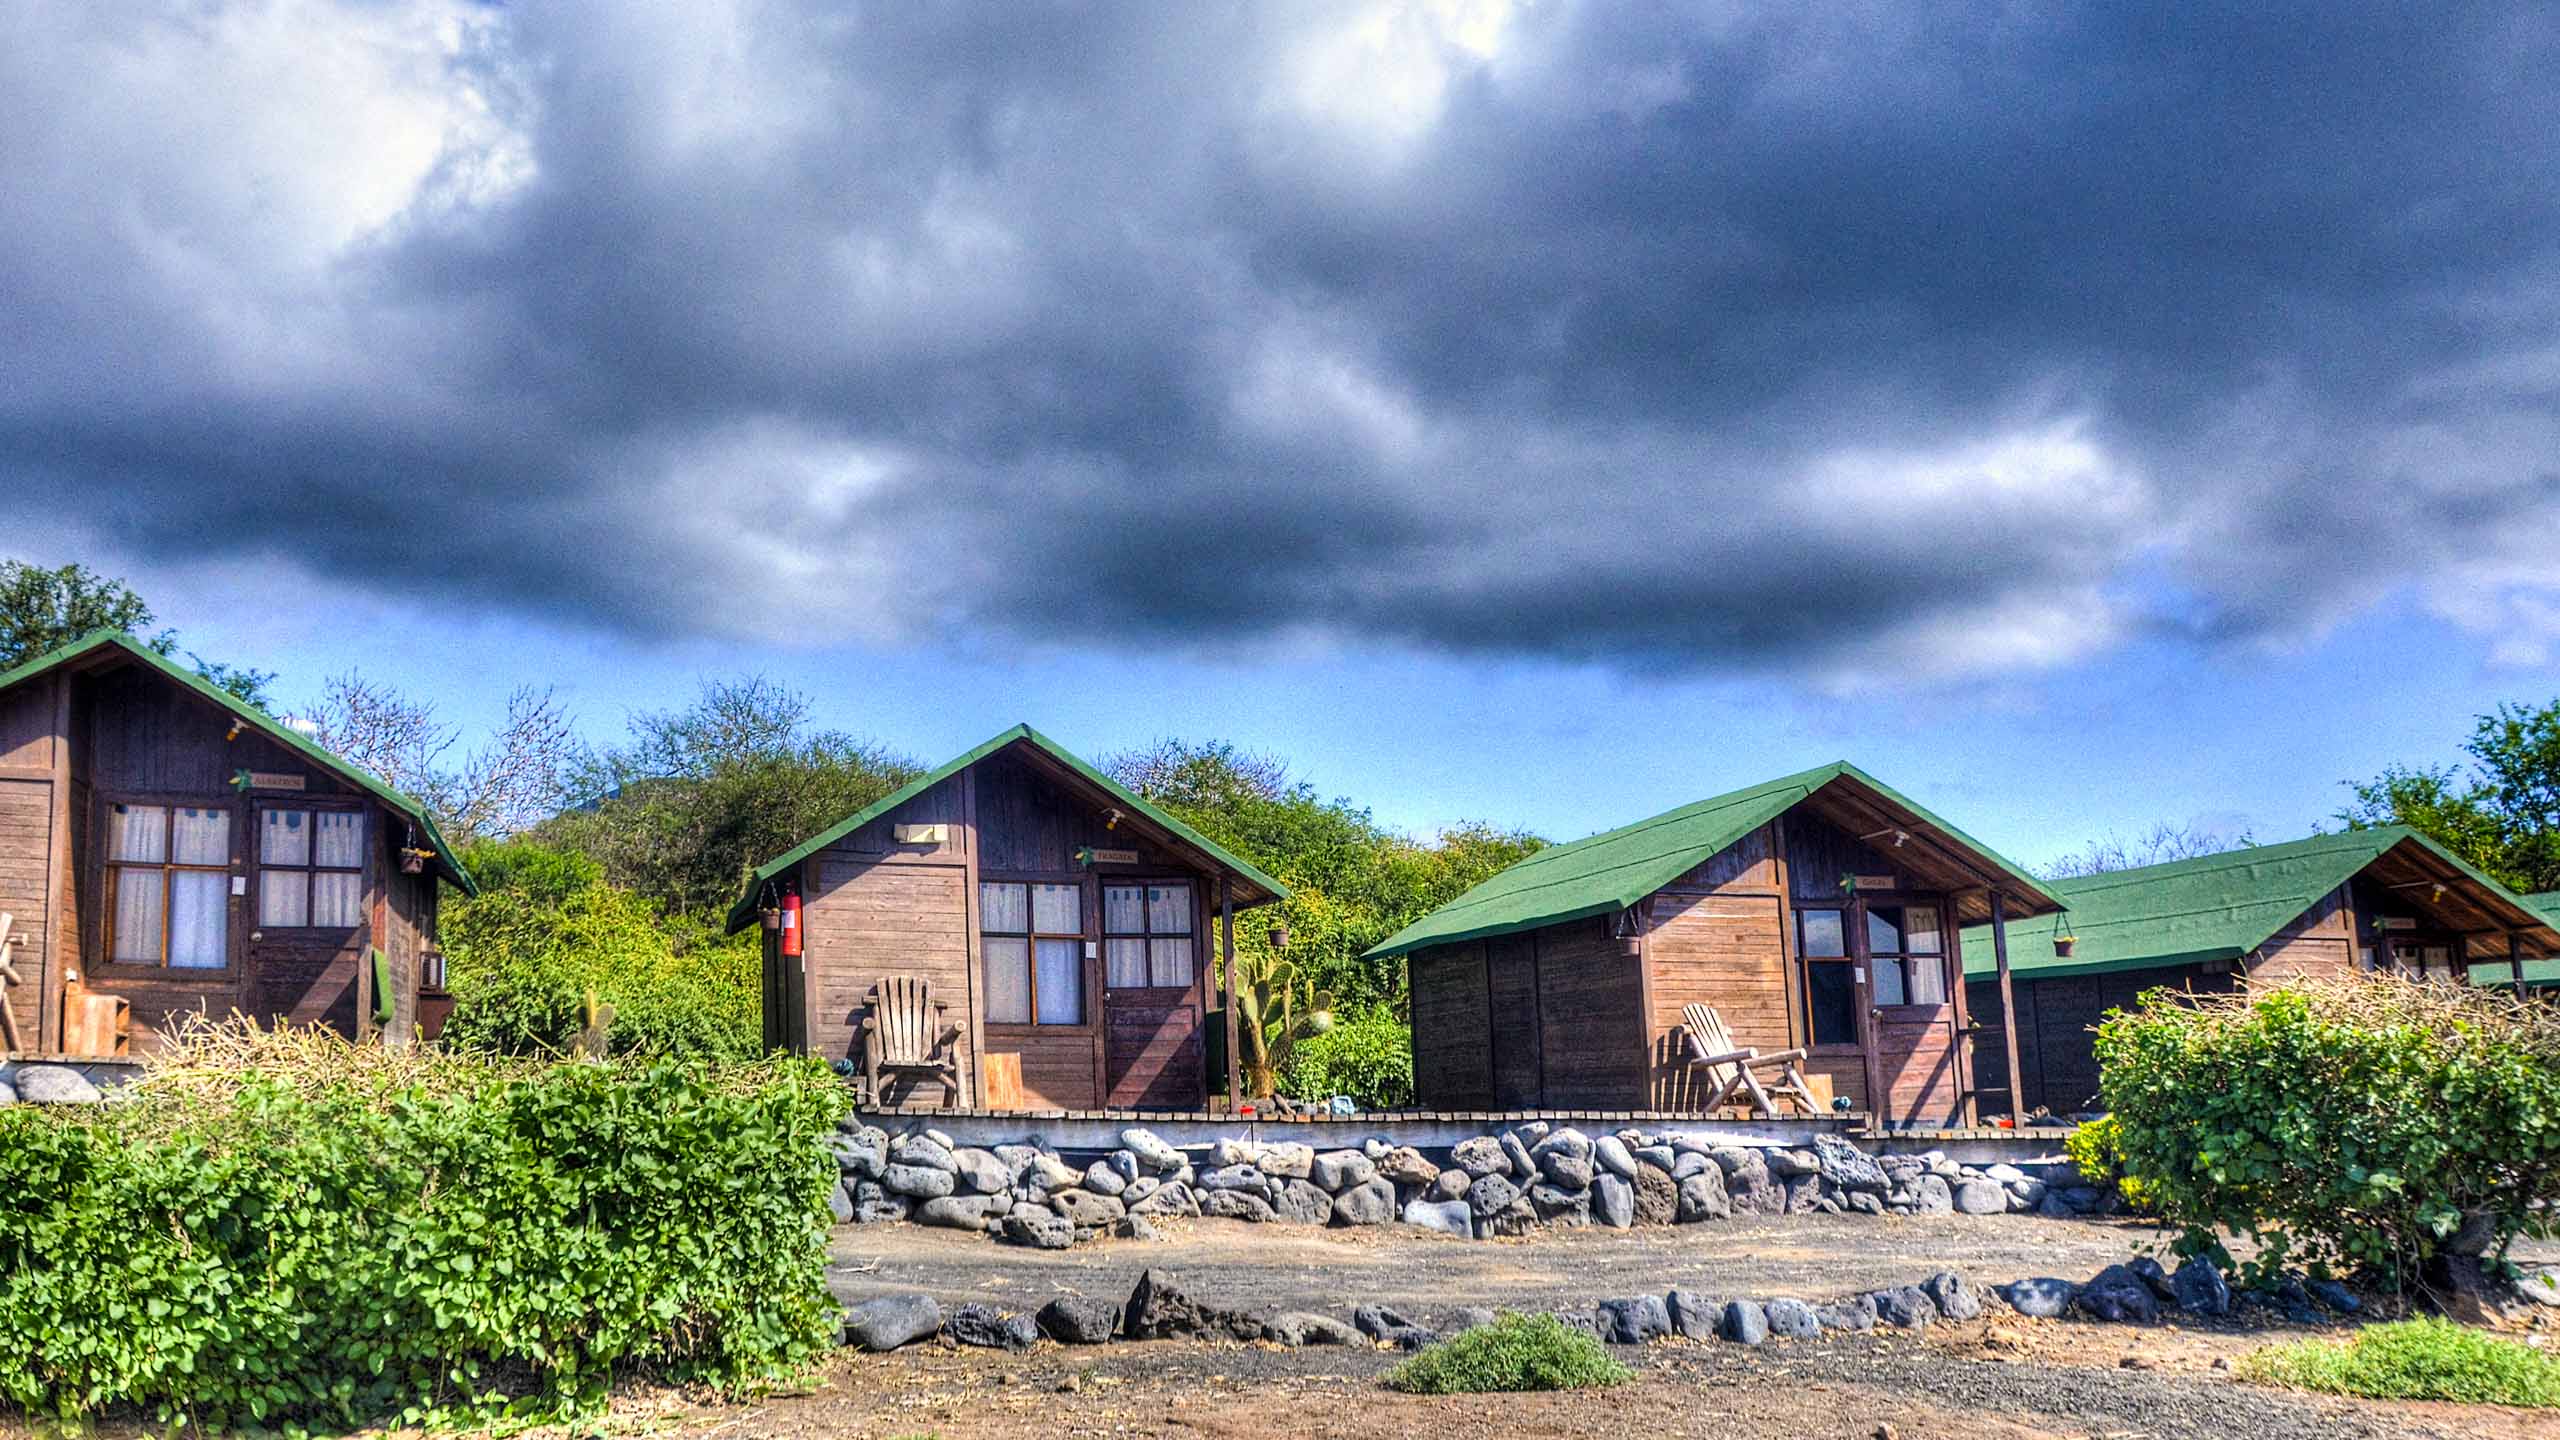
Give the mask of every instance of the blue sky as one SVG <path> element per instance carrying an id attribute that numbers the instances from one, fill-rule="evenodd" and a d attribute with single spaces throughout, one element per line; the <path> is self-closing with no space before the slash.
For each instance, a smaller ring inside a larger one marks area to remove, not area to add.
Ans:
<path id="1" fill-rule="evenodd" d="M 1479 817 L 1569 836 L 1813 762 L 1852 757 L 2030 862 L 2162 822 L 2289 837 L 2337 809 L 2342 779 L 2453 754 L 2477 712 L 2560 685 L 2560 10 L 2528 0 L 2272 0 L 2245 6 L 1395 0 L 846 6 L 827 0 L 702 0 L 689 4 L 157 0 L 107 7 L 1 1 L 0 554 L 123 574 L 206 649 L 286 673 L 286 695 L 351 665 L 479 721 L 519 682 L 557 680 L 599 738 L 714 672 L 757 668 L 819 696 L 828 721 L 931 759 L 1023 718 L 1090 752 L 1170 735 L 1237 739 L 1417 830 Z"/>

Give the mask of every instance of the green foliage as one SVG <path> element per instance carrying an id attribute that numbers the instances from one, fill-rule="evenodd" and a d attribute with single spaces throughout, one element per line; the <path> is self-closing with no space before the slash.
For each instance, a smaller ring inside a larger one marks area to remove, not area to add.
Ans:
<path id="1" fill-rule="evenodd" d="M 1361 1011 L 1402 1004 L 1404 975 L 1401 962 L 1365 963 L 1359 957 L 1389 935 L 1545 845 L 1538 837 L 1479 824 L 1460 825 L 1423 844 L 1379 825 L 1368 810 L 1342 798 L 1324 800 L 1305 782 L 1292 782 L 1280 761 L 1243 752 L 1231 744 L 1164 741 L 1143 752 L 1106 758 L 1103 766 L 1115 779 L 1292 887 L 1292 899 L 1238 918 L 1239 965 L 1254 966 L 1270 958 L 1268 931 L 1276 923 L 1288 930 L 1287 956 L 1307 990 L 1328 992 L 1344 1010 Z"/>
<path id="2" fill-rule="evenodd" d="M 612 1052 L 744 1060 L 762 1053 L 760 933 L 726 936 L 699 920 L 665 914 L 649 900 L 604 880 L 602 867 L 588 857 L 524 842 L 472 846 L 463 861 L 484 884 L 479 898 L 449 897 L 440 920 L 455 1008 L 441 1040 L 447 1047 L 519 1055 L 571 1054 L 586 1027 L 584 1008 L 590 994 L 613 1009 Z"/>
<path id="3" fill-rule="evenodd" d="M 149 631 L 156 618 L 148 603 L 121 580 L 101 575 L 76 562 L 51 570 L 13 559 L 0 559 L 0 669 L 6 669 L 72 642 L 98 629 L 123 630 L 145 638 L 145 643 L 158 654 L 170 657 L 181 650 L 174 630 Z M 208 661 L 190 652 L 187 656 L 201 676 L 248 704 L 266 706 L 273 673 Z"/>
<path id="4" fill-rule="evenodd" d="M 1416 1097 L 1409 1027 L 1395 1013 L 1380 1007 L 1339 1019 L 1328 1031 L 1299 1040 L 1290 1055 L 1282 1088 L 1293 1097 L 1314 1099 L 1346 1094 L 1367 1111 L 1408 1107 Z"/>
<path id="5" fill-rule="evenodd" d="M 671 914 L 712 921 L 724 916 L 752 869 L 922 774 L 914 761 L 837 732 L 811 729 L 809 698 L 758 677 L 705 684 L 701 698 L 686 710 L 638 715 L 627 744 L 584 759 L 568 783 L 584 804 L 535 828 L 527 838 L 592 855 L 612 882 L 657 902 Z"/>
<path id="6" fill-rule="evenodd" d="M 2369 1327 L 2347 1341 L 2310 1339 L 2271 1346 L 2243 1358 L 2237 1372 L 2259 1382 L 2364 1398 L 2434 1400 L 2540 1408 L 2560 1407 L 2560 1359 L 2516 1341 L 2465 1328 L 2446 1320 L 2430 1317 Z"/>
<path id="7" fill-rule="evenodd" d="M 1386 1373 L 1386 1384 L 1407 1393 L 1432 1395 L 1591 1389 L 1617 1385 L 1633 1377 L 1595 1337 L 1550 1314 L 1504 1313 L 1495 1320 L 1428 1347 Z"/>
<path id="8" fill-rule="evenodd" d="M 2472 737 L 2462 746 L 2468 765 L 2389 767 L 2375 780 L 2349 785 L 2354 800 L 2338 817 L 2354 828 L 2397 823 L 2415 828 L 2508 886 L 2524 893 L 2560 888 L 2560 700 L 2540 706 L 2505 704 L 2492 714 L 2477 717 Z"/>
<path id="9" fill-rule="evenodd" d="M 2078 1126 L 2065 1137 L 2065 1150 L 2079 1172 L 2093 1184 L 2114 1184 L 2130 1213 L 2149 1216 L 2158 1214 L 2159 1199 L 2155 1187 L 2126 1171 L 2121 1145 L 2122 1121 L 2111 1115 Z"/>
<path id="10" fill-rule="evenodd" d="M 725 1072 L 684 1064 L 505 1066 L 336 1044 L 317 1072 L 261 1065 L 141 1083 L 131 1103 L 76 1112 L 23 1106 L 0 1110 L 0 1354 L 0 1402 L 71 1421 L 117 1406 L 212 1429 L 544 1420 L 594 1409 L 616 1375 L 643 1368 L 672 1380 L 735 1385 L 781 1376 L 819 1357 L 833 1342 L 834 1313 L 823 1278 L 827 1188 L 835 1177 L 821 1140 L 841 1107 L 841 1087 L 817 1064 L 786 1060 Z"/>
<path id="11" fill-rule="evenodd" d="M 2229 1261 L 2217 1233 L 2249 1235 L 2260 1247 L 2245 1271 L 2254 1280 L 2292 1262 L 2327 1270 L 2363 1270 L 2396 1285 L 2439 1250 L 2503 1248 L 2538 1206 L 2560 1204 L 2560 1012 L 2498 993 L 2370 977 L 2212 997 L 2152 991 L 2135 1011 L 2110 1014 L 2097 1035 L 2102 1097 L 2116 1120 L 2121 1164 L 2150 1183 L 2164 1220 L 2183 1229 L 2179 1249 Z"/>

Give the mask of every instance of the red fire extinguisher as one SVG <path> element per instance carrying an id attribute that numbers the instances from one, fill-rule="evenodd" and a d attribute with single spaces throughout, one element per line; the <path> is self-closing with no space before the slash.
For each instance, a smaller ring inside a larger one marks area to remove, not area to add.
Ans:
<path id="1" fill-rule="evenodd" d="M 786 892 L 781 899 L 782 924 L 780 934 L 780 954 L 787 957 L 796 957 L 802 955 L 801 898 L 796 892 Z"/>

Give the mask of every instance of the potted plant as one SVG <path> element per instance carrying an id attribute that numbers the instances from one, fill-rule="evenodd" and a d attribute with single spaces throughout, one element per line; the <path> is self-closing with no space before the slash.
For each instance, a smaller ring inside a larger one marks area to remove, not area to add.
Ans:
<path id="1" fill-rule="evenodd" d="M 2066 932 L 2056 934 L 2053 943 L 2057 957 L 2068 958 L 2073 954 L 2077 939 L 2076 935 Z"/>

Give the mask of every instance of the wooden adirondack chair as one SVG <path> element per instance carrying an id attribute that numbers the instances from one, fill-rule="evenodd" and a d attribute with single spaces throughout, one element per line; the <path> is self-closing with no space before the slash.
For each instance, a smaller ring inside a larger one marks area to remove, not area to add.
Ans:
<path id="1" fill-rule="evenodd" d="M 945 1092 L 945 1109 L 956 1103 L 959 1092 L 959 1071 L 951 1044 L 963 1033 L 961 1026 L 946 1022 L 947 1005 L 931 998 L 928 982 L 916 976 L 890 976 L 876 983 L 868 997 L 860 1031 L 869 1104 L 883 1104 L 882 1072 L 932 1075 L 942 1082 Z"/>
<path id="2" fill-rule="evenodd" d="M 1708 1078 L 1719 1085 L 1702 1109 L 1711 1113 L 1741 1090 L 1760 1114 L 1775 1119 L 1778 1113 L 1769 1088 L 1798 1103 L 1807 1114 L 1821 1114 L 1820 1105 L 1798 1066 L 1807 1053 L 1800 1047 L 1762 1055 L 1754 1048 L 1736 1046 L 1718 1012 L 1708 1005 L 1692 1003 L 1682 1007 L 1690 1065 L 1708 1067 Z M 1754 1071 L 1777 1071 L 1772 1087 L 1765 1088 Z"/>
<path id="3" fill-rule="evenodd" d="M 23 1041 L 10 1002 L 9 989 L 25 984 L 14 965 L 13 947 L 25 945 L 26 936 L 14 932 L 15 916 L 8 912 L 0 912 L 0 1058 L 27 1048 Z"/>

